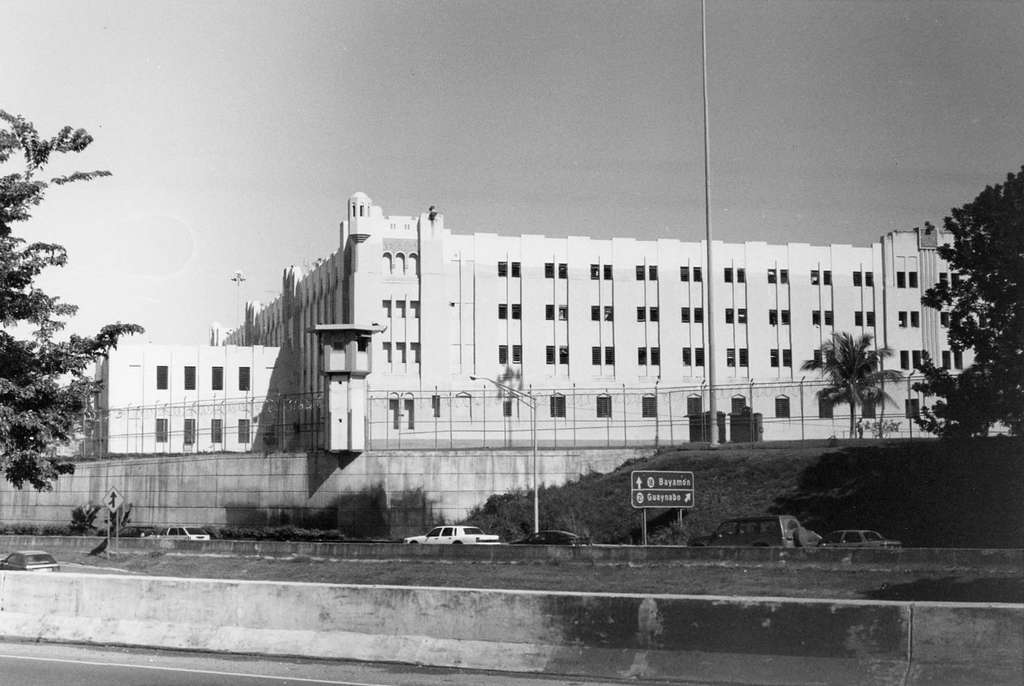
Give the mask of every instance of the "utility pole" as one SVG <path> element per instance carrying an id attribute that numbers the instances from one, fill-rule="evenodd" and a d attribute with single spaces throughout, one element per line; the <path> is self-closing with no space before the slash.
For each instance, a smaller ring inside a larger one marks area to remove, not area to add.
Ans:
<path id="1" fill-rule="evenodd" d="M 703 101 L 705 208 L 707 272 L 704 282 L 706 285 L 708 310 L 706 318 L 708 334 L 707 341 L 707 368 L 709 392 L 709 410 L 711 430 L 710 444 L 713 448 L 718 443 L 717 430 L 717 405 L 715 396 L 716 386 L 716 355 L 714 329 L 715 313 L 713 294 L 713 285 L 715 278 L 713 262 L 713 241 L 710 210 L 711 197 L 710 192 L 710 154 L 708 80 L 706 26 L 706 0 L 701 0 L 702 87 Z"/>
<path id="2" fill-rule="evenodd" d="M 230 280 L 236 283 L 236 316 L 238 323 L 238 329 L 241 333 L 244 323 L 241 308 L 241 286 L 246 280 L 244 273 L 240 270 L 235 270 Z M 239 340 L 238 344 L 245 344 L 245 340 Z"/>

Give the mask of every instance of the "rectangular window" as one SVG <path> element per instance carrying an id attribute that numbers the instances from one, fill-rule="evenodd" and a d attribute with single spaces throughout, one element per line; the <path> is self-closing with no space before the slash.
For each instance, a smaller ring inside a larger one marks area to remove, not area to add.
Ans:
<path id="1" fill-rule="evenodd" d="M 653 366 L 660 366 L 660 347 L 652 347 L 650 350 L 650 364 Z"/>
<path id="2" fill-rule="evenodd" d="M 774 326 L 778 326 L 778 310 L 774 309 L 770 309 L 768 312 L 768 317 L 769 325 Z"/>
<path id="3" fill-rule="evenodd" d="M 783 367 L 792 367 L 792 349 L 783 349 Z"/>
<path id="4" fill-rule="evenodd" d="M 567 279 L 567 275 L 568 271 L 566 263 L 559 263 L 558 268 L 558 279 Z"/>
<path id="5" fill-rule="evenodd" d="M 250 442 L 250 429 L 251 425 L 249 419 L 238 419 L 237 424 L 237 439 L 240 444 L 245 444 Z"/>
<path id="6" fill-rule="evenodd" d="M 512 364 L 520 364 L 522 360 L 522 346 L 519 344 L 512 344 Z"/>
<path id="7" fill-rule="evenodd" d="M 604 306 L 604 320 L 609 322 L 613 321 L 613 306 Z"/>
<path id="8" fill-rule="evenodd" d="M 600 276 L 600 265 L 596 264 L 590 264 L 590 280 L 599 280 Z"/>
<path id="9" fill-rule="evenodd" d="M 906 288 L 906 273 L 901 271 L 896 272 L 896 284 L 898 288 Z"/>
<path id="10" fill-rule="evenodd" d="M 648 276 L 649 280 L 654 281 L 658 280 L 658 266 L 648 266 Z"/>
<path id="11" fill-rule="evenodd" d="M 433 394 L 431 398 L 432 413 L 434 418 L 439 418 L 441 415 L 441 396 L 437 394 Z"/>
<path id="12" fill-rule="evenodd" d="M 733 308 L 725 308 L 725 322 L 730 324 L 734 323 L 734 312 Z"/>
<path id="13" fill-rule="evenodd" d="M 941 352 L 942 366 L 943 369 L 948 370 L 951 368 L 951 358 L 950 351 L 945 350 Z"/>
<path id="14" fill-rule="evenodd" d="M 790 418 L 790 402 L 788 397 L 784 396 L 779 396 L 775 398 L 775 418 Z"/>
<path id="15" fill-rule="evenodd" d="M 511 305 L 511 318 L 514 320 L 520 320 L 522 308 L 521 304 L 517 303 Z"/>
<path id="16" fill-rule="evenodd" d="M 604 280 L 613 280 L 613 265 L 603 265 L 603 276 Z"/>
<path id="17" fill-rule="evenodd" d="M 639 347 L 637 350 L 637 362 L 639 366 L 647 366 L 647 347 Z"/>
<path id="18" fill-rule="evenodd" d="M 194 445 L 196 437 L 196 419 L 192 418 L 186 418 L 184 421 L 183 444 L 188 445 Z"/>
<path id="19" fill-rule="evenodd" d="M 615 348 L 612 346 L 606 346 L 604 350 L 605 352 L 605 365 L 615 365 Z"/>
<path id="20" fill-rule="evenodd" d="M 635 269 L 636 279 L 637 280 L 641 281 L 645 279 L 645 269 L 643 265 L 636 265 Z"/>
<path id="21" fill-rule="evenodd" d="M 392 318 L 392 303 L 390 299 L 382 300 L 382 306 L 384 313 L 385 318 Z"/>
<path id="22" fill-rule="evenodd" d="M 702 282 L 702 267 L 693 267 L 693 282 Z"/>
<path id="23" fill-rule="evenodd" d="M 689 347 L 682 347 L 682 362 L 684 366 L 692 366 L 692 349 Z"/>
<path id="24" fill-rule="evenodd" d="M 223 390 L 223 366 L 214 366 L 211 370 L 211 389 L 216 391 Z"/>
<path id="25" fill-rule="evenodd" d="M 406 351 L 406 344 L 403 342 L 398 342 L 395 346 L 398 359 L 397 361 L 402 364 L 404 364 L 407 362 Z"/>
<path id="26" fill-rule="evenodd" d="M 739 367 L 749 367 L 749 357 L 747 348 L 739 348 Z"/>
<path id="27" fill-rule="evenodd" d="M 900 328 L 906 328 L 908 325 L 908 319 L 906 311 L 898 311 L 898 323 Z"/>
<path id="28" fill-rule="evenodd" d="M 657 397 L 654 395 L 645 395 L 642 399 L 642 416 L 645 418 L 653 418 L 657 417 Z"/>
<path id="29" fill-rule="evenodd" d="M 862 311 L 854 311 L 854 324 L 859 327 L 863 325 L 864 319 Z"/>
<path id="30" fill-rule="evenodd" d="M 875 327 L 875 313 L 872 311 L 867 311 L 866 314 L 866 325 L 870 327 Z"/>
<path id="31" fill-rule="evenodd" d="M 771 284 L 777 283 L 777 272 L 775 268 L 767 270 L 767 282 Z"/>
<path id="32" fill-rule="evenodd" d="M 914 369 L 918 369 L 921 365 L 922 359 L 922 354 L 920 350 L 912 350 L 912 365 Z"/>
<path id="33" fill-rule="evenodd" d="M 591 317 L 592 321 L 600 321 L 600 306 L 594 305 L 591 308 Z"/>
<path id="34" fill-rule="evenodd" d="M 211 420 L 211 425 L 210 429 L 211 435 L 211 443 L 223 443 L 223 419 L 216 418 Z"/>
<path id="35" fill-rule="evenodd" d="M 700 367 L 704 367 L 704 362 L 705 356 L 703 347 L 694 347 L 694 366 Z"/>
<path id="36" fill-rule="evenodd" d="M 908 285 L 910 288 L 914 288 L 918 287 L 918 274 L 916 271 L 908 272 Z"/>
<path id="37" fill-rule="evenodd" d="M 508 345 L 498 345 L 498 363 L 502 365 L 508 364 Z"/>
<path id="38" fill-rule="evenodd" d="M 511 276 L 514 278 L 519 278 L 521 275 L 521 263 L 517 261 L 513 261 L 511 264 Z"/>
<path id="39" fill-rule="evenodd" d="M 693 309 L 693 321 L 696 323 L 703 323 L 703 308 L 698 307 Z"/>
<path id="40" fill-rule="evenodd" d="M 601 346 L 592 346 L 592 365 L 599 366 L 601 365 Z"/>
<path id="41" fill-rule="evenodd" d="M 649 321 L 653 322 L 657 322 L 660 320 L 659 307 L 650 307 L 649 310 Z"/>
<path id="42" fill-rule="evenodd" d="M 811 320 L 812 318 L 812 325 L 820 326 L 821 322 L 821 310 L 813 310 Z"/>
<path id="43" fill-rule="evenodd" d="M 413 342 L 409 344 L 413 362 L 418 364 L 421 360 L 420 355 L 420 342 Z"/>
<path id="44" fill-rule="evenodd" d="M 852 274 L 852 279 L 854 287 L 860 287 L 862 284 L 862 273 L 859 271 L 854 271 Z"/>
<path id="45" fill-rule="evenodd" d="M 779 279 L 780 283 L 784 284 L 788 284 L 788 269 L 780 269 L 779 274 Z"/>
<path id="46" fill-rule="evenodd" d="M 164 418 L 156 418 L 155 435 L 155 439 L 157 443 L 168 443 L 168 419 Z"/>
<path id="47" fill-rule="evenodd" d="M 810 270 L 810 281 L 811 285 L 819 285 L 820 281 L 820 275 L 819 270 Z"/>
<path id="48" fill-rule="evenodd" d="M 901 350 L 899 354 L 900 354 L 900 368 L 904 370 L 910 370 L 910 360 L 909 351 L 905 350 Z"/>
<path id="49" fill-rule="evenodd" d="M 551 365 L 555 364 L 555 346 L 546 346 L 546 364 Z"/>
<path id="50" fill-rule="evenodd" d="M 505 398 L 502 403 L 503 417 L 513 417 L 513 401 L 509 398 Z"/>
<path id="51" fill-rule="evenodd" d="M 393 360 L 392 353 L 392 344 L 389 342 L 383 342 L 383 349 L 385 361 L 387 364 L 391 364 Z"/>
<path id="52" fill-rule="evenodd" d="M 727 266 L 724 270 L 724 281 L 727 283 L 733 283 L 733 269 Z"/>
<path id="53" fill-rule="evenodd" d="M 950 323 L 950 312 L 940 312 L 940 325 L 944 327 L 949 327 Z"/>
<path id="54" fill-rule="evenodd" d="M 544 274 L 545 278 L 554 278 L 554 273 L 555 267 L 554 263 L 545 263 L 544 270 Z"/>
<path id="55" fill-rule="evenodd" d="M 499 261 L 497 264 L 497 275 L 500 277 L 506 277 L 508 273 L 508 263 L 505 261 Z"/>
<path id="56" fill-rule="evenodd" d="M 498 316 L 499 320 L 504 320 L 508 318 L 508 305 L 505 303 L 499 303 L 498 306 Z"/>
<path id="57" fill-rule="evenodd" d="M 948 285 L 949 281 L 949 276 L 947 272 L 939 272 L 939 283 L 943 285 Z"/>
<path id="58" fill-rule="evenodd" d="M 566 403 L 564 395 L 558 394 L 550 396 L 550 416 L 553 418 L 564 418 L 566 413 L 565 412 Z"/>
<path id="59" fill-rule="evenodd" d="M 403 299 L 395 302 L 395 304 L 397 311 L 397 318 L 404 319 L 406 318 L 406 303 Z"/>
<path id="60" fill-rule="evenodd" d="M 824 270 L 822 276 L 822 280 L 824 285 L 832 285 L 832 274 L 831 270 Z"/>
<path id="61" fill-rule="evenodd" d="M 680 281 L 688 282 L 690 279 L 690 271 L 688 266 L 681 266 L 680 269 Z"/>
<path id="62" fill-rule="evenodd" d="M 920 313 L 917 311 L 910 311 L 910 319 L 911 327 L 916 328 L 920 328 Z"/>
<path id="63" fill-rule="evenodd" d="M 412 318 L 419 319 L 420 317 L 420 301 L 416 300 L 412 300 L 410 303 L 411 314 Z"/>
<path id="64" fill-rule="evenodd" d="M 726 365 L 729 367 L 736 367 L 736 348 L 726 348 Z"/>
<path id="65" fill-rule="evenodd" d="M 822 362 L 822 354 L 821 349 L 815 349 L 813 352 L 813 360 L 816 365 L 820 365 Z"/>
<path id="66" fill-rule="evenodd" d="M 251 374 L 250 367 L 246 366 L 242 366 L 238 368 L 238 391 L 249 391 L 251 384 Z"/>
<path id="67" fill-rule="evenodd" d="M 184 366 L 184 390 L 196 390 L 196 366 Z"/>
<path id="68" fill-rule="evenodd" d="M 636 307 L 636 322 L 642 322 L 646 321 L 646 308 L 642 307 Z"/>
<path id="69" fill-rule="evenodd" d="M 737 308 L 737 324 L 747 324 L 747 308 Z"/>
<path id="70" fill-rule="evenodd" d="M 559 346 L 559 364 L 568 365 L 569 363 L 569 346 Z"/>
<path id="71" fill-rule="evenodd" d="M 824 419 L 833 419 L 833 403 L 826 398 L 818 398 L 818 417 Z"/>
<path id="72" fill-rule="evenodd" d="M 905 400 L 905 417 L 913 419 L 919 417 L 919 400 L 916 398 L 909 398 Z"/>
<path id="73" fill-rule="evenodd" d="M 568 306 L 563 305 L 558 307 L 558 317 L 559 321 L 568 321 Z"/>
<path id="74" fill-rule="evenodd" d="M 545 316 L 546 320 L 554 320 L 554 311 L 555 306 L 553 304 L 549 304 L 545 306 Z"/>
<path id="75" fill-rule="evenodd" d="M 681 323 L 689 323 L 691 320 L 690 312 L 690 308 L 684 306 L 681 310 Z"/>
<path id="76" fill-rule="evenodd" d="M 826 326 L 834 326 L 834 314 L 832 310 L 826 310 L 824 313 L 824 322 Z"/>
<path id="77" fill-rule="evenodd" d="M 699 396 L 691 396 L 693 395 L 687 397 L 687 409 L 686 414 L 690 417 L 696 417 L 702 415 L 702 398 Z"/>
<path id="78" fill-rule="evenodd" d="M 780 362 L 779 349 L 770 349 L 770 366 L 774 368 L 778 367 Z"/>
<path id="79" fill-rule="evenodd" d="M 869 287 L 873 287 L 873 272 L 864 272 L 864 280 L 865 286 Z"/>
<path id="80" fill-rule="evenodd" d="M 865 398 L 862 405 L 861 413 L 861 417 L 865 419 L 872 419 L 876 418 L 876 404 L 874 399 L 870 398 Z"/>
<path id="81" fill-rule="evenodd" d="M 164 365 L 158 365 L 156 368 L 156 388 L 159 390 L 168 390 L 168 366 Z"/>
<path id="82" fill-rule="evenodd" d="M 612 415 L 611 410 L 611 395 L 599 395 L 596 399 L 596 414 L 597 418 L 611 418 Z"/>
<path id="83" fill-rule="evenodd" d="M 745 268 L 737 268 L 736 274 L 736 278 L 738 283 L 745 283 Z"/>
<path id="84" fill-rule="evenodd" d="M 953 353 L 953 365 L 955 369 L 959 370 L 963 370 L 963 362 L 962 351 L 954 350 Z"/>

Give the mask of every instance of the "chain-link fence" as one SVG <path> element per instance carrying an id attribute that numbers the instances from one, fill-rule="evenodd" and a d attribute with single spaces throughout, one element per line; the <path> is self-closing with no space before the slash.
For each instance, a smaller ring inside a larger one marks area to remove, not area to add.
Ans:
<path id="1" fill-rule="evenodd" d="M 820 382 L 746 383 L 716 386 L 716 419 L 710 417 L 710 395 L 706 385 L 674 387 L 536 388 L 527 386 L 510 391 L 484 382 L 460 390 L 430 391 L 369 391 L 365 421 L 368 450 L 491 448 L 524 448 L 536 444 L 548 448 L 665 446 L 708 442 L 714 430 L 720 443 L 836 438 L 914 437 L 920 431 L 907 416 L 916 412 L 921 400 L 905 383 L 888 387 L 892 402 L 859 408 L 851 437 L 849 405 L 832 405 L 819 399 Z M 75 453 L 91 458 L 112 454 L 182 454 L 212 452 L 305 452 L 323 449 L 326 408 L 321 394 L 298 394 L 185 403 L 132 406 L 90 413 L 83 418 L 86 431 Z"/>

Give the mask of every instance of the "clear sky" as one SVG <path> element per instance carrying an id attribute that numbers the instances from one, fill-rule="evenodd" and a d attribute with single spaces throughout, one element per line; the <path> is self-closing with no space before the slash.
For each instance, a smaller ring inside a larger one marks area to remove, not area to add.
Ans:
<path id="1" fill-rule="evenodd" d="M 97 139 L 88 151 L 53 169 L 109 169 L 114 177 L 53 190 L 20 235 L 66 245 L 70 266 L 47 277 L 46 286 L 81 308 L 69 329 L 87 334 L 116 319 L 142 324 L 154 343 L 204 343 L 209 323 L 237 324 L 237 300 L 268 300 L 279 291 L 282 269 L 333 253 L 347 197 L 361 189 L 389 214 L 418 214 L 435 203 L 452 231 L 700 239 L 704 236 L 699 0 L 655 1 L 483 2 L 305 1 L 187 2 L 0 0 L 0 108 L 30 118 L 49 136 L 64 124 L 87 128 Z M 1024 2 L 911 0 L 708 0 L 712 215 L 716 240 L 867 244 L 886 232 L 937 221 L 1024 163 Z M 248 276 L 239 293 L 230 276 L 238 268 Z"/>

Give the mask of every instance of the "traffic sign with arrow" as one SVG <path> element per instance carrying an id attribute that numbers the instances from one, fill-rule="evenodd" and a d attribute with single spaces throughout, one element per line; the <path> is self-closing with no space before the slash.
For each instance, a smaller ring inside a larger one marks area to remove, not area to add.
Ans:
<path id="1" fill-rule="evenodd" d="M 112 513 L 116 513 L 118 509 L 122 507 L 123 503 L 123 499 L 121 495 L 115 487 L 111 487 L 106 496 L 104 503 L 109 511 Z"/>
<path id="2" fill-rule="evenodd" d="M 630 496 L 631 506 L 638 509 L 653 508 L 694 508 L 694 480 L 692 472 L 665 471 L 638 471 L 631 471 Z"/>

